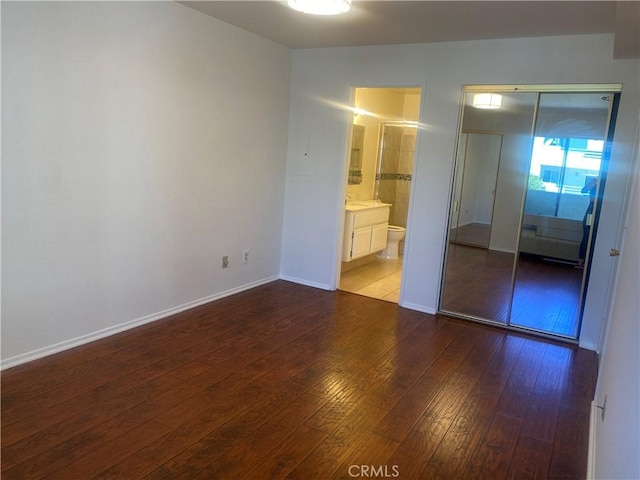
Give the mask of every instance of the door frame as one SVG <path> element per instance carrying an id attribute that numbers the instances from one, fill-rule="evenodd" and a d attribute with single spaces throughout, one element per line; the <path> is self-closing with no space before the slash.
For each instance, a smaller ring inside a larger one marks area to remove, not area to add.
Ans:
<path id="1" fill-rule="evenodd" d="M 349 105 L 342 108 L 351 113 L 346 121 L 345 138 L 345 147 L 342 182 L 340 190 L 339 206 L 340 210 L 339 215 L 338 237 L 335 252 L 335 263 L 333 279 L 331 290 L 338 290 L 340 285 L 342 260 L 343 240 L 345 225 L 345 205 L 347 201 L 349 160 L 353 121 L 351 115 L 360 113 L 360 109 L 355 106 L 357 89 L 420 89 L 420 94 L 416 127 L 416 137 L 412 170 L 412 181 L 410 186 L 406 226 L 404 256 L 402 270 L 399 301 L 398 305 L 402 306 L 406 271 L 409 248 L 408 249 L 412 207 L 415 185 L 413 180 L 417 170 L 422 124 L 422 118 L 424 114 L 426 81 L 406 84 L 362 85 L 349 85 Z M 394 123 L 391 119 L 386 123 Z M 408 121 L 397 123 L 410 123 Z"/>

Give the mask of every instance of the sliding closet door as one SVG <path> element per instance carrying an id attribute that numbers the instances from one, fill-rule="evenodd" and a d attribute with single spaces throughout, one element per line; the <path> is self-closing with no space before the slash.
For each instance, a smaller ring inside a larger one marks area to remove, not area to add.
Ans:
<path id="1" fill-rule="evenodd" d="M 610 90 L 582 85 L 579 91 L 571 91 L 572 86 L 550 86 L 498 87 L 466 87 L 452 192 L 449 233 L 443 271 L 439 310 L 443 313 L 571 340 L 577 340 L 589 273 L 591 253 L 597 231 L 598 212 L 605 186 L 608 146 L 612 140 L 617 86 Z M 499 159 L 494 189 L 488 187 L 491 183 L 477 153 L 485 148 L 471 142 L 471 131 L 500 138 Z M 466 226 L 490 224 L 490 235 L 488 243 L 477 231 L 466 236 L 460 234 Z M 488 217 L 488 195 L 480 195 L 480 190 L 491 190 L 492 208 Z"/>
<path id="2" fill-rule="evenodd" d="M 451 212 L 450 240 L 457 243 L 487 248 L 490 242 L 494 205 L 502 139 L 502 135 L 497 132 L 463 132 L 459 148 L 459 172 L 456 181 Z"/>
<path id="3" fill-rule="evenodd" d="M 602 196 L 603 157 L 607 134 L 613 94 L 593 93 L 542 93 L 540 97 L 522 223 L 511 317 L 511 324 L 573 339 L 577 338 L 581 311 L 582 295 L 589 264 L 589 254 L 593 240 L 593 230 L 595 209 Z"/>
<path id="4" fill-rule="evenodd" d="M 508 322 L 518 230 L 531 147 L 530 140 L 537 98 L 537 93 L 511 93 L 502 95 L 501 109 L 489 110 L 473 107 L 473 94 L 466 95 L 451 201 L 450 226 L 439 310 L 459 316 L 500 323 Z"/>

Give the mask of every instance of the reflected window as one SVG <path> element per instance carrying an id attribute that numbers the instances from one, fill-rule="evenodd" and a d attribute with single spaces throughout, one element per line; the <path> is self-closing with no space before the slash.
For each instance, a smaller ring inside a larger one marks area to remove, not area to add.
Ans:
<path id="1" fill-rule="evenodd" d="M 555 138 L 536 136 L 534 140 L 528 188 L 527 205 L 526 213 L 580 220 L 589 201 L 588 194 L 583 191 L 591 179 L 598 176 L 600 170 L 604 146 L 603 140 L 583 138 Z"/>

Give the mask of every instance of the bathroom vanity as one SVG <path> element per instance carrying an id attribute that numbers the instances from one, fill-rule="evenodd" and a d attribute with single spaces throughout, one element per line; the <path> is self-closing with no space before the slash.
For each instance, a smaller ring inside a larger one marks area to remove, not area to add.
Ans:
<path id="1" fill-rule="evenodd" d="M 382 203 L 378 201 L 366 201 L 348 202 L 345 207 L 345 222 L 342 261 L 347 262 L 383 250 L 387 244 L 387 230 L 391 204 Z"/>

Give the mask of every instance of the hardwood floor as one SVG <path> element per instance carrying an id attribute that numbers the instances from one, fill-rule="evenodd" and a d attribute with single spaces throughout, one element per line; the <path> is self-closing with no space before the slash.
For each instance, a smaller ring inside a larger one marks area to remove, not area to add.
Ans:
<path id="1" fill-rule="evenodd" d="M 380 477 L 408 479 L 504 479 L 585 478 L 590 401 L 593 395 L 597 361 L 595 353 L 458 320 L 442 318 L 403 309 L 391 303 L 342 292 L 328 292 L 281 281 L 277 281 L 112 337 L 2 372 L 2 479 L 21 479 L 313 479 Z"/>
<path id="2" fill-rule="evenodd" d="M 573 265 L 549 262 L 534 256 L 521 255 L 518 261 L 514 292 L 512 311 L 512 323 L 546 332 L 577 338 L 580 311 L 580 305 L 583 270 L 576 269 Z"/>
<path id="3" fill-rule="evenodd" d="M 451 312 L 459 313 L 506 323 L 508 319 L 514 254 L 450 243 L 448 248 L 446 268 L 441 310 Z"/>
<path id="4" fill-rule="evenodd" d="M 488 248 L 490 243 L 491 229 L 491 224 L 475 223 L 470 223 L 450 230 L 449 238 L 451 242 L 460 244 L 478 246 Z"/>
<path id="5" fill-rule="evenodd" d="M 583 272 L 572 265 L 548 261 L 538 257 L 521 254 L 518 259 L 510 320 L 511 324 L 575 339 L 578 333 L 582 278 Z M 449 244 L 443 299 L 441 309 L 447 312 L 464 314 L 505 323 L 508 319 L 514 254 L 456 244 Z"/>

